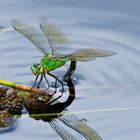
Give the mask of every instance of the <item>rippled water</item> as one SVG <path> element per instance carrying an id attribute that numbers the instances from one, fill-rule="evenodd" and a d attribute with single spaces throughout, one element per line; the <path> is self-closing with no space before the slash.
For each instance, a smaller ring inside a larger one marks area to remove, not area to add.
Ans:
<path id="1" fill-rule="evenodd" d="M 140 82 L 139 72 L 140 68 L 140 41 L 139 37 L 140 33 L 140 19 L 139 0 L 135 0 L 135 2 L 128 0 L 122 2 L 121 0 L 114 1 L 110 0 L 102 1 L 104 0 L 77 0 L 76 2 L 73 0 L 69 1 L 61 0 L 44 0 L 36 1 L 30 0 L 26 1 L 20 0 L 22 1 L 15 0 L 11 1 L 5 0 L 4 2 L 0 1 L 0 25 L 3 26 L 10 27 L 10 18 L 16 18 L 31 24 L 38 25 L 39 18 L 45 16 L 50 21 L 56 25 L 63 31 L 70 42 L 71 47 L 78 49 L 83 48 L 98 48 L 110 50 L 117 52 L 119 54 L 105 58 L 100 58 L 94 61 L 84 63 L 79 62 L 76 72 L 74 75 L 77 79 L 76 90 L 77 98 L 68 109 L 72 112 L 77 112 L 76 116 L 87 119 L 86 123 L 97 131 L 104 140 L 129 140 L 133 139 L 138 140 L 140 136 L 139 132 L 140 128 L 140 124 L 139 120 L 140 114 L 140 104 L 139 100 Z M 13 81 L 20 83 L 32 85 L 34 78 L 30 70 L 31 64 L 39 61 L 41 54 L 33 47 L 34 46 L 19 34 L 13 31 L 5 32 L 3 30 L 0 34 L 0 60 L 1 64 L 0 75 L 0 79 L 3 79 Z M 48 124 L 41 121 L 36 121 L 28 117 L 23 117 L 17 121 L 17 126 L 14 131 L 0 134 L 1 139 L 13 139 L 33 139 L 35 140 L 40 139 L 44 140 L 47 138 L 54 140 L 55 139 L 60 139 L 50 127 Z M 62 73 L 60 69 L 54 72 L 55 74 Z M 68 64 L 64 67 L 67 68 Z"/>

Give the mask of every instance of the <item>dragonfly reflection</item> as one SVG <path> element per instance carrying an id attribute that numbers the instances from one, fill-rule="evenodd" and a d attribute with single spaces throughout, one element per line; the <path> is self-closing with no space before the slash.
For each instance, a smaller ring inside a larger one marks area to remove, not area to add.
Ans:
<path id="1" fill-rule="evenodd" d="M 71 79 L 71 74 L 74 69 L 75 71 L 76 66 L 75 62 L 72 61 L 70 67 L 69 72 L 66 73 L 65 76 L 69 92 L 69 94 L 68 99 L 64 102 L 53 102 L 53 104 L 49 104 L 48 106 L 48 102 L 44 107 L 44 104 L 42 108 L 42 101 L 40 104 L 39 102 L 37 103 L 41 105 L 38 105 L 39 108 L 30 107 L 32 106 L 30 105 L 27 100 L 27 105 L 25 105 L 25 106 L 29 113 L 30 117 L 31 117 L 37 120 L 42 120 L 49 123 L 52 128 L 65 140 L 76 140 L 76 138 L 65 129 L 59 122 L 61 122 L 65 125 L 73 129 L 85 137 L 86 139 L 91 140 L 102 140 L 102 139 L 92 128 L 87 125 L 82 121 L 75 115 L 67 110 L 66 108 L 74 101 L 75 97 L 75 88 L 73 83 Z"/>
<path id="2" fill-rule="evenodd" d="M 51 99 L 54 97 L 47 98 L 47 94 L 41 93 L 31 93 L 33 92 L 26 94 L 26 93 L 14 90 L 9 94 L 8 95 L 9 88 L 0 88 L 0 128 L 0 133 L 2 133 L 10 131 L 14 129 L 15 120 L 15 116 L 20 117 L 22 114 L 23 107 L 25 107 L 28 112 L 30 117 L 34 118 L 36 120 L 41 120 L 45 122 L 48 122 L 55 132 L 60 135 L 62 139 L 67 140 L 76 140 L 76 138 L 66 130 L 62 124 L 71 128 L 76 131 L 87 139 L 90 140 L 102 140 L 102 139 L 92 128 L 87 125 L 76 116 L 67 110 L 67 107 L 74 101 L 75 97 L 75 88 L 71 78 L 71 75 L 76 68 L 76 64 L 75 61 L 71 61 L 70 67 L 68 71 L 66 72 L 65 76 L 65 80 L 67 84 L 69 93 L 69 95 L 66 101 L 62 102 L 60 102 L 56 99 Z"/>

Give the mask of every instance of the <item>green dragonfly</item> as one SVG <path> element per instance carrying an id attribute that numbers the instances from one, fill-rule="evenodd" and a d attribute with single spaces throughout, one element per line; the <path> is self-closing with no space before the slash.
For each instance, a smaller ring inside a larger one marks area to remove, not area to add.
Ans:
<path id="1" fill-rule="evenodd" d="M 57 82 L 58 81 L 62 86 L 62 94 L 64 91 L 63 82 L 56 76 L 50 72 L 64 65 L 66 62 L 71 61 L 77 62 L 78 61 L 88 61 L 93 60 L 98 57 L 105 57 L 110 56 L 116 54 L 115 52 L 107 50 L 101 49 L 90 48 L 80 49 L 76 51 L 71 51 L 73 50 L 69 47 L 65 47 L 69 44 L 67 39 L 61 31 L 55 26 L 49 23 L 47 19 L 43 18 L 41 18 L 39 23 L 41 30 L 39 30 L 33 26 L 24 23 L 18 20 L 14 19 L 11 20 L 11 24 L 15 30 L 19 32 L 24 36 L 30 40 L 35 46 L 35 47 L 39 49 L 43 55 L 39 63 L 33 64 L 31 68 L 32 73 L 36 76 L 35 81 L 33 87 L 35 86 L 39 76 L 41 76 L 37 86 L 38 88 L 40 84 L 44 77 L 48 85 L 48 89 L 50 86 L 45 74 L 47 74 L 51 76 L 55 79 L 55 93 L 57 89 L 56 81 Z"/>

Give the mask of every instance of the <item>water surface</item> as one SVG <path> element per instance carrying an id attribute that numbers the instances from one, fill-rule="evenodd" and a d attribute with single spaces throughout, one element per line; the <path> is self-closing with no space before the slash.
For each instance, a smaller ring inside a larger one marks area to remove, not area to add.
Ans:
<path id="1" fill-rule="evenodd" d="M 140 19 L 139 0 L 132 1 L 128 0 L 123 1 L 119 0 L 115 1 L 109 0 L 104 1 L 102 0 L 77 0 L 76 2 L 73 0 L 69 1 L 61 0 L 42 0 L 38 1 L 28 0 L 16 0 L 10 1 L 6 0 L 0 3 L 0 25 L 10 28 L 10 19 L 15 18 L 34 25 L 38 26 L 39 17 L 47 17 L 49 21 L 59 27 L 66 36 L 70 42 L 70 46 L 77 49 L 84 48 L 97 48 L 111 50 L 117 52 L 118 54 L 110 57 L 100 58 L 94 61 L 84 63 L 79 62 L 76 72 L 74 76 L 78 78 L 78 81 L 76 85 L 76 91 L 77 97 L 75 101 L 68 109 L 72 112 L 77 112 L 76 115 L 80 118 L 86 118 L 88 125 L 95 129 L 104 140 L 129 140 L 133 139 L 138 140 L 140 137 L 139 131 L 140 127 L 139 119 L 140 115 L 140 104 L 139 100 L 140 82 L 139 72 L 140 68 L 140 42 L 139 38 L 140 32 Z M 3 79 L 25 84 L 32 85 L 34 78 L 30 70 L 32 63 L 39 61 L 41 55 L 40 52 L 35 49 L 31 43 L 22 36 L 14 31 L 8 32 L 0 32 L 0 61 L 1 59 L 0 79 Z M 16 127 L 14 131 L 0 134 L 1 139 L 9 140 L 9 136 L 13 139 L 31 139 L 37 140 L 40 139 L 45 140 L 46 138 L 52 140 L 57 139 L 61 139 L 51 128 L 48 124 L 41 121 L 36 121 L 24 115 L 16 124 Z M 53 72 L 56 74 L 60 73 L 68 67 L 68 63 L 65 67 Z M 111 110 L 103 110 L 105 109 L 113 109 Z"/>

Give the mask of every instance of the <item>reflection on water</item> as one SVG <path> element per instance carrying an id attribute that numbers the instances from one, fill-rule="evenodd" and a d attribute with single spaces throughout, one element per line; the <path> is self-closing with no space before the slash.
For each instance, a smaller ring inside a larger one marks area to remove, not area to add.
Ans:
<path id="1" fill-rule="evenodd" d="M 69 92 L 68 98 L 65 102 L 61 102 L 57 101 L 57 98 L 52 99 L 54 94 L 50 95 L 42 93 L 30 93 L 30 94 L 23 91 L 18 91 L 18 93 L 13 89 L 10 93 L 10 89 L 1 87 L 0 90 L 0 102 L 1 100 L 0 109 L 0 124 L 1 130 L 0 128 L 0 133 L 9 132 L 14 128 L 15 121 L 14 117 L 21 117 L 22 112 L 23 108 L 24 105 L 28 112 L 30 117 L 35 119 L 36 120 L 41 120 L 45 122 L 48 122 L 52 128 L 56 131 L 61 138 L 65 140 L 76 140 L 76 138 L 63 127 L 58 121 L 59 120 L 60 122 L 76 131 L 82 135 L 87 139 L 94 140 L 102 140 L 102 139 L 95 131 L 76 116 L 68 111 L 66 108 L 74 101 L 75 97 L 75 88 L 71 78 L 71 76 L 73 72 L 76 68 L 76 62 L 72 61 L 69 69 L 66 73 L 64 77 L 65 81 L 67 84 Z"/>
<path id="2" fill-rule="evenodd" d="M 84 77 L 78 80 L 78 84 L 76 86 L 76 91 L 77 95 L 76 100 L 69 108 L 70 111 L 77 111 L 108 108 L 129 107 L 140 107 L 139 98 L 140 80 L 139 76 L 140 60 L 139 62 L 140 43 L 139 39 L 140 29 L 139 27 L 140 23 L 140 12 L 138 6 L 140 1 L 136 0 L 135 2 L 128 0 L 124 2 L 120 1 L 112 2 L 111 0 L 101 1 L 94 0 L 80 1 L 71 1 L 67 2 L 62 0 L 49 1 L 51 0 L 35 2 L 31 0 L 19 2 L 15 0 L 9 3 L 7 0 L 5 2 L 1 2 L 1 22 L 0 24 L 9 28 L 11 18 L 16 18 L 37 25 L 39 18 L 44 16 L 61 28 L 69 40 L 72 47 L 77 49 L 86 47 L 91 49 L 91 47 L 112 50 L 119 53 L 115 56 L 103 59 L 97 59 L 95 62 L 79 63 L 76 72 L 76 77 Z M 5 79 L 18 82 L 20 83 L 31 84 L 34 79 L 30 71 L 31 63 L 38 62 L 40 55 L 32 46 L 32 45 L 25 40 L 19 35 L 18 35 L 13 32 L 2 32 L 0 35 L 0 58 L 1 62 L 0 79 Z M 98 133 L 102 136 L 104 140 L 123 140 L 138 139 L 140 136 L 139 132 L 140 126 L 139 122 L 140 112 L 139 110 L 129 110 L 125 111 L 114 111 L 82 113 L 77 116 L 87 119 L 87 124 L 96 129 Z M 42 122 L 35 122 L 28 118 L 21 118 L 18 124 L 19 126 L 15 133 L 10 133 L 11 138 L 30 139 L 39 139 L 37 138 L 46 139 L 47 136 L 51 139 L 57 139 L 57 136 Z M 58 73 L 63 74 L 60 68 L 59 70 L 54 71 L 54 75 Z M 0 136 L 3 140 L 7 138 L 7 134 L 3 134 Z M 67 65 L 62 70 L 67 69 Z M 30 125 L 26 123 L 31 121 Z M 38 136 L 36 133 L 37 130 Z"/>

